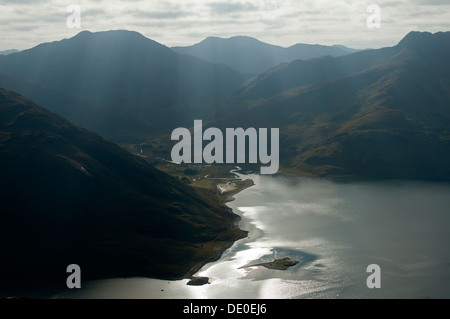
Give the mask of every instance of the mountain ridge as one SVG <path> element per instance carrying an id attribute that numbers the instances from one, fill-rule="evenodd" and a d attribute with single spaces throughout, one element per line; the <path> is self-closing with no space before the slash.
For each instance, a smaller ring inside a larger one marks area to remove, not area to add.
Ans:
<path id="1" fill-rule="evenodd" d="M 336 56 L 344 55 L 352 52 L 356 49 L 350 49 L 340 45 L 331 46 L 327 46 L 315 44 L 306 44 L 298 43 L 286 48 L 279 46 L 266 43 L 254 38 L 246 36 L 236 36 L 228 38 L 209 37 L 194 45 L 185 47 L 171 47 L 175 52 L 195 56 L 212 63 L 219 63 L 227 65 L 243 73 L 255 75 L 262 73 L 267 70 L 280 64 L 300 59 L 305 60 L 327 55 Z"/>
<path id="2" fill-rule="evenodd" d="M 8 49 L 10 50 L 6 50 L 0 51 L 0 55 L 6 55 L 19 52 L 19 50 L 13 49 Z"/>
<path id="3" fill-rule="evenodd" d="M 84 107 L 80 104 L 68 102 L 69 109 L 61 110 L 59 103 L 48 103 L 50 99 L 43 95 L 44 91 L 36 94 L 25 87 L 23 91 L 30 94 L 29 98 L 43 104 L 51 110 L 85 128 L 104 134 L 113 133 L 118 129 L 139 132 L 138 128 L 145 126 L 144 133 L 166 129 L 164 123 L 172 121 L 174 126 L 180 126 L 187 114 L 199 112 L 215 100 L 227 95 L 237 89 L 246 78 L 227 66 L 212 64 L 193 57 L 176 54 L 168 48 L 135 32 L 125 31 L 109 31 L 94 33 L 84 31 L 71 38 L 39 45 L 31 49 L 7 56 L 0 56 L 0 72 L 3 76 L 1 86 L 21 92 L 20 83 L 16 81 L 13 87 L 7 77 L 14 77 L 65 96 L 88 101 L 94 109 Z M 99 116 L 95 118 L 97 123 L 90 118 L 83 120 L 83 115 L 91 111 L 95 114 L 107 114 L 108 118 L 120 125 L 107 128 L 108 121 Z M 121 123 L 123 112 L 130 114 L 131 123 Z"/>
<path id="4" fill-rule="evenodd" d="M 244 84 L 203 106 L 196 105 L 195 111 L 187 104 L 176 104 L 170 90 L 161 95 L 161 91 L 140 93 L 162 103 L 160 108 L 128 104 L 125 92 L 132 96 L 138 92 L 131 90 L 117 92 L 118 100 L 97 102 L 104 108 L 91 113 L 98 106 L 96 101 L 88 100 L 84 108 L 82 99 L 55 91 L 37 90 L 37 84 L 7 75 L 0 76 L 0 83 L 6 82 L 18 89 L 25 88 L 31 92 L 45 92 L 49 101 L 54 96 L 61 101 L 66 97 L 73 102 L 65 109 L 76 109 L 80 120 L 83 114 L 95 114 L 94 119 L 102 118 L 102 114 L 108 115 L 104 122 L 114 123 L 113 132 L 136 137 L 136 131 L 159 135 L 165 129 L 164 134 L 177 126 L 191 126 L 193 118 L 202 117 L 212 125 L 223 127 L 280 127 L 283 147 L 280 156 L 284 169 L 321 176 L 341 175 L 413 178 L 447 179 L 447 172 L 444 168 L 442 177 L 430 161 L 413 152 L 414 139 L 435 157 L 439 157 L 439 148 L 446 159 L 448 110 L 450 81 L 449 76 L 450 32 L 442 32 L 434 34 L 410 32 L 396 46 L 358 52 L 336 57 L 327 56 L 306 60 L 297 60 L 279 65 L 248 80 Z M 391 145 L 390 149 L 380 147 L 375 155 L 367 146 L 383 143 Z M 403 153 L 396 157 L 391 154 L 397 144 Z M 92 37 L 92 33 L 82 33 L 79 38 Z M 158 113 L 161 109 L 168 112 L 163 116 Z M 109 110 L 114 110 L 115 118 L 111 118 Z M 157 47 L 166 53 L 168 47 Z M 361 148 L 361 154 L 354 149 Z M 92 91 L 97 97 L 102 95 Z M 411 162 L 407 166 L 408 155 Z M 80 110 L 72 105 L 81 106 Z M 141 37 L 133 33 L 132 37 Z M 124 126 L 123 121 L 130 121 Z M 434 159 L 434 163 L 442 163 Z M 393 167 L 398 169 L 397 175 Z"/>
<path id="5" fill-rule="evenodd" d="M 450 134 L 448 129 L 450 121 L 450 73 L 444 72 L 450 63 L 450 32 L 425 37 L 429 43 L 428 47 L 418 44 L 413 34 L 395 47 L 361 52 L 337 58 L 330 57 L 307 61 L 297 61 L 276 68 L 246 84 L 242 90 L 216 108 L 209 116 L 210 124 L 223 127 L 244 125 L 248 127 L 280 127 L 280 158 L 282 171 L 317 176 L 348 176 L 378 178 L 402 178 L 413 179 L 450 180 L 450 171 L 445 163 L 450 159 Z M 264 81 L 271 78 L 288 80 L 278 86 L 265 85 Z M 291 79 L 277 74 L 287 70 L 294 75 Z M 354 64 L 349 67 L 344 63 L 353 59 Z M 435 47 L 446 49 L 436 53 Z M 299 73 L 299 70 L 309 70 L 309 73 Z"/>

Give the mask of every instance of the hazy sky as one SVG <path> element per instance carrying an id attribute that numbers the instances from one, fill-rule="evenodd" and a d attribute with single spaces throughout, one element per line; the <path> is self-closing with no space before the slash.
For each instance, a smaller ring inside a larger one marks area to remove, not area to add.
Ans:
<path id="1" fill-rule="evenodd" d="M 228 37 L 238 35 L 251 36 L 272 44 L 287 46 L 297 43 L 343 44 L 355 48 L 375 48 L 394 45 L 410 31 L 450 31 L 450 0 L 372 0 L 366 1 L 354 0 L 197 0 L 31 0 L 0 0 L 0 50 L 29 48 L 43 42 L 53 41 L 71 37 L 83 30 L 96 31 L 123 29 L 138 31 L 145 36 L 168 46 L 189 45 L 196 43 L 209 36 Z M 367 7 L 371 4 L 377 4 L 381 10 L 381 28 L 368 29 L 367 22 L 368 14 Z M 67 27 L 66 21 L 71 13 L 67 13 L 67 7 L 73 3 L 81 7 L 81 29 Z"/>

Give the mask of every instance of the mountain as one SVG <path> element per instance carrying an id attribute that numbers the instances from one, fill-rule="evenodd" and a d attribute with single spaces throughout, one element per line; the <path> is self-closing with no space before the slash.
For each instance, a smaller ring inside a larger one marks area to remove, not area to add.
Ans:
<path id="1" fill-rule="evenodd" d="M 328 56 L 313 59 L 306 61 L 298 60 L 280 65 L 247 81 L 240 89 L 238 93 L 241 99 L 255 99 L 268 97 L 288 90 L 294 88 L 306 85 L 311 85 L 327 81 L 338 79 L 367 69 L 385 62 L 400 51 L 401 47 L 390 47 L 382 49 L 363 51 L 335 58 Z"/>
<path id="2" fill-rule="evenodd" d="M 67 265 L 75 263 L 81 266 L 83 280 L 99 278 L 139 276 L 162 278 L 180 278 L 189 274 L 205 261 L 215 257 L 234 240 L 243 236 L 243 232 L 232 226 L 236 216 L 202 193 L 157 170 L 136 156 L 129 153 L 95 134 L 76 127 L 58 116 L 40 107 L 16 93 L 0 89 L 0 204 L 0 236 L 2 261 L 0 265 L 0 292 L 10 296 L 19 286 L 56 284 L 59 288 L 65 287 Z"/>
<path id="3" fill-rule="evenodd" d="M 353 53 L 361 51 L 370 50 L 368 49 L 356 49 L 350 48 L 346 46 L 342 45 L 333 45 L 333 47 L 336 47 L 344 50 L 348 52 L 349 53 Z"/>
<path id="4" fill-rule="evenodd" d="M 342 56 L 356 51 L 342 46 L 330 46 L 303 44 L 297 44 L 287 48 L 268 44 L 260 41 L 254 38 L 242 36 L 235 37 L 227 38 L 209 37 L 197 44 L 187 47 L 174 47 L 171 49 L 178 53 L 185 54 L 197 57 L 212 63 L 218 63 L 227 65 L 242 73 L 256 75 L 264 72 L 271 68 L 283 63 L 290 62 L 299 59 L 306 60 L 323 56 Z"/>
<path id="5" fill-rule="evenodd" d="M 0 57 L 0 86 L 16 91 L 80 126 L 105 135 L 114 134 L 146 133 L 161 130 L 173 129 L 181 124 L 186 117 L 208 107 L 210 103 L 235 91 L 246 80 L 242 75 L 227 66 L 212 64 L 194 57 L 176 54 L 170 49 L 135 32 L 121 30 L 93 33 L 84 31 L 69 39 L 39 45 L 31 49 L 14 54 Z"/>
<path id="6" fill-rule="evenodd" d="M 209 114 L 210 124 L 220 127 L 280 127 L 280 159 L 283 170 L 318 176 L 356 176 L 363 177 L 450 180 L 450 169 L 448 164 L 450 156 L 450 32 L 441 33 L 410 33 L 394 47 L 355 53 L 344 57 L 333 58 L 329 57 L 306 61 L 296 61 L 271 70 L 250 82 L 238 93 L 218 106 L 215 111 Z"/>
<path id="7" fill-rule="evenodd" d="M 0 55 L 6 55 L 14 53 L 19 52 L 19 51 L 15 49 L 12 49 L 8 50 L 0 51 Z"/>

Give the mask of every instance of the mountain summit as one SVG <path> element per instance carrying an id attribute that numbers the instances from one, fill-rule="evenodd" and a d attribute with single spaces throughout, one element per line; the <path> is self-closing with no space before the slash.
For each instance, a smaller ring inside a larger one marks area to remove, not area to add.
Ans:
<path id="1" fill-rule="evenodd" d="M 283 63 L 287 63 L 299 59 L 306 60 L 328 55 L 333 56 L 342 56 L 355 51 L 342 46 L 330 46 L 303 44 L 297 44 L 290 47 L 286 48 L 265 43 L 251 37 L 241 36 L 237 36 L 229 38 L 209 37 L 197 44 L 187 47 L 172 47 L 175 52 L 194 56 L 209 62 L 225 64 L 241 72 L 254 75 L 262 73 L 273 67 Z"/>
<path id="2" fill-rule="evenodd" d="M 31 49 L 14 54 L 0 57 L 0 86 L 19 92 L 78 125 L 103 134 L 138 133 L 172 129 L 180 125 L 188 114 L 199 112 L 212 102 L 233 92 L 242 84 L 245 78 L 228 66 L 211 64 L 194 57 L 177 54 L 168 48 L 135 32 L 119 30 L 93 33 L 84 31 L 69 39 L 39 45 Z"/>

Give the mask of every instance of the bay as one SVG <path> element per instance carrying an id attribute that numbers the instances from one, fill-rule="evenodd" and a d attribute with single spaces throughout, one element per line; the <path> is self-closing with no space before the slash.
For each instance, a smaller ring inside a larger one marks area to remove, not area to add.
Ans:
<path id="1" fill-rule="evenodd" d="M 354 181 L 340 182 L 323 179 L 311 179 L 295 177 L 254 175 L 245 176 L 237 174 L 243 178 L 254 179 L 255 185 L 234 196 L 236 200 L 227 204 L 242 217 L 239 227 L 249 231 L 248 237 L 238 241 L 215 262 L 205 265 L 197 275 L 209 277 L 211 283 L 201 286 L 187 286 L 188 280 L 170 281 L 145 278 L 119 278 L 86 282 L 81 289 L 61 292 L 53 297 L 60 298 L 227 298 L 231 299 L 250 298 L 440 298 L 450 298 L 450 202 L 450 184 L 442 183 L 407 181 Z M 286 257 L 301 262 L 283 271 L 258 266 L 241 268 L 248 265 L 267 262 Z M 366 282 L 368 276 L 367 267 L 372 264 L 380 265 L 381 272 L 381 289 L 368 289 Z"/>

